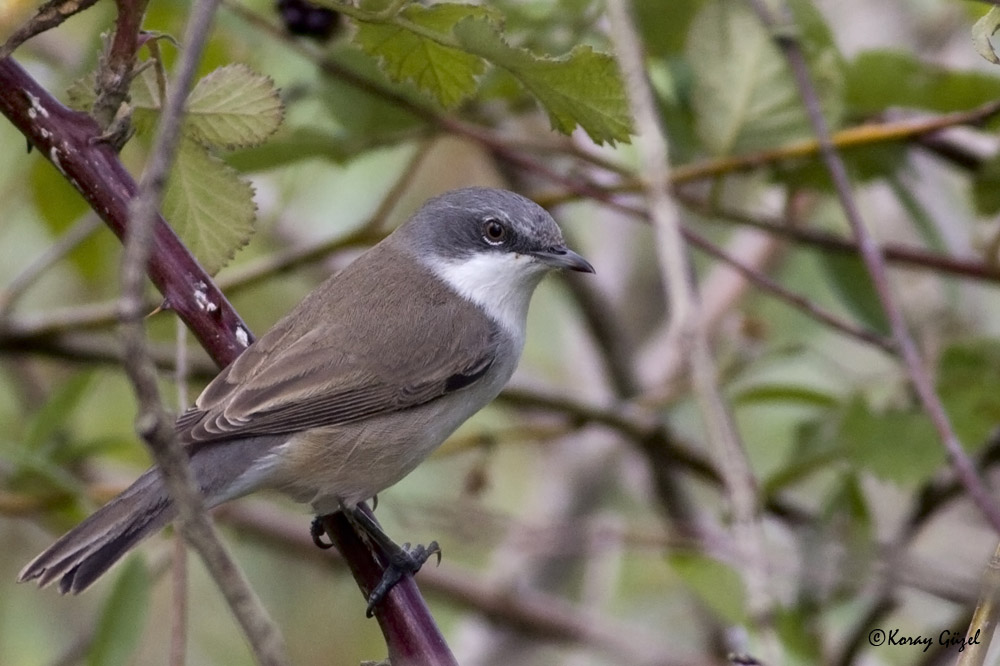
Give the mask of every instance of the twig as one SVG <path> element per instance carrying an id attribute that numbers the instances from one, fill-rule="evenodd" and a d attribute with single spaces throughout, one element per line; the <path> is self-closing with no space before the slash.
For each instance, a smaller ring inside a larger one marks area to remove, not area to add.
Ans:
<path id="1" fill-rule="evenodd" d="M 675 194 L 678 201 L 688 208 L 706 217 L 730 221 L 757 229 L 769 234 L 785 237 L 797 243 L 811 246 L 830 252 L 845 254 L 858 254 L 858 242 L 834 234 L 814 229 L 788 226 L 779 220 L 727 208 L 723 209 L 700 197 L 678 190 Z M 1000 283 L 1000 269 L 974 257 L 962 258 L 893 243 L 886 243 L 879 246 L 886 261 L 903 266 L 989 282 Z"/>
<path id="2" fill-rule="evenodd" d="M 761 21 L 772 33 L 775 42 L 784 55 L 790 67 L 814 133 L 819 143 L 822 159 L 830 175 L 839 201 L 858 244 L 859 251 L 888 320 L 907 373 L 919 399 L 935 428 L 959 477 L 973 502 L 996 531 L 1000 533 L 1000 508 L 980 478 L 957 436 L 906 323 L 901 307 L 892 292 L 884 259 L 881 250 L 867 230 L 853 195 L 845 166 L 832 142 L 815 87 L 811 79 L 803 52 L 797 40 L 787 28 L 793 21 L 788 7 L 782 2 L 776 14 L 763 0 L 747 0 Z"/>
<path id="3" fill-rule="evenodd" d="M 480 575 L 462 571 L 445 561 L 438 567 L 429 568 L 421 573 L 423 585 L 428 589 L 469 608 L 485 614 L 497 623 L 525 630 L 539 638 L 588 645 L 614 656 L 622 663 L 637 664 L 681 664 L 685 662 L 669 657 L 670 650 L 634 627 L 621 624 L 612 619 L 585 612 L 558 597 L 536 590 L 519 590 L 515 595 L 482 581 Z M 285 552 L 292 550 L 304 558 L 327 565 L 339 561 L 328 556 L 328 551 L 317 550 L 303 531 L 289 528 L 289 522 L 283 513 L 271 506 L 253 502 L 244 502 L 224 507 L 220 512 L 220 520 L 237 527 L 241 532 Z"/>
<path id="4" fill-rule="evenodd" d="M 668 145 L 658 122 L 652 95 L 646 78 L 639 38 L 629 14 L 631 3 L 620 0 L 607 3 L 610 31 L 624 78 L 637 133 L 636 145 L 641 164 L 639 179 L 642 184 L 654 230 L 661 273 L 668 295 L 675 342 L 690 353 L 690 369 L 703 424 L 714 447 L 732 509 L 734 541 L 742 551 L 742 571 L 751 616 L 766 637 L 771 661 L 778 664 L 779 644 L 769 628 L 769 617 L 773 606 L 756 483 L 740 438 L 717 384 L 717 373 L 694 291 L 688 277 L 693 274 L 687 259 L 678 214 L 668 189 Z"/>
<path id="5" fill-rule="evenodd" d="M 0 48 L 0 60 L 9 57 L 17 47 L 32 37 L 57 26 L 70 17 L 94 5 L 98 0 L 50 0 L 39 8 L 34 16 L 12 34 Z"/>
<path id="6" fill-rule="evenodd" d="M 208 514 L 188 464 L 187 457 L 177 442 L 173 419 L 164 410 L 157 383 L 156 369 L 148 352 L 142 318 L 142 293 L 147 265 L 153 248 L 156 214 L 177 148 L 186 98 L 214 17 L 217 0 L 198 0 L 192 9 L 184 35 L 185 49 L 182 53 L 173 85 L 166 98 L 149 162 L 138 193 L 132 202 L 121 270 L 122 291 L 119 303 L 122 339 L 126 354 L 124 368 L 132 384 L 138 402 L 137 429 L 153 454 L 164 482 L 177 508 L 180 531 L 201 557 L 247 636 L 257 661 L 266 666 L 283 666 L 289 663 L 282 637 L 252 588 L 221 542 Z"/>
<path id="7" fill-rule="evenodd" d="M 72 251 L 102 225 L 100 218 L 92 212 L 88 213 L 78 220 L 54 243 L 32 262 L 0 292 L 0 321 L 7 319 L 15 303 L 46 271 Z"/>

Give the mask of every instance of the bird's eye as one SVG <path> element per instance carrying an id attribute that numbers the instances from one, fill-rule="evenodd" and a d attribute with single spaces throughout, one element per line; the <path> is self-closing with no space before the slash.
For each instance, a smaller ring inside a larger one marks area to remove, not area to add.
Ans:
<path id="1" fill-rule="evenodd" d="M 486 242 L 492 245 L 498 245 L 504 242 L 507 237 L 507 228 L 495 218 L 487 218 L 483 225 L 483 237 Z"/>

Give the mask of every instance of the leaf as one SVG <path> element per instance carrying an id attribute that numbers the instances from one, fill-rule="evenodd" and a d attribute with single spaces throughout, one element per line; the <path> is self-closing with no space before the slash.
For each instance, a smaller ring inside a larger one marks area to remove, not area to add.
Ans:
<path id="1" fill-rule="evenodd" d="M 236 171 L 211 154 L 200 144 L 186 137 L 182 142 L 164 194 L 162 212 L 173 228 L 209 274 L 214 274 L 226 264 L 242 246 L 246 245 L 254 230 L 255 210 L 252 186 L 239 178 Z"/>
<path id="2" fill-rule="evenodd" d="M 270 77 L 258 74 L 241 64 L 234 64 L 217 69 L 199 80 L 188 97 L 185 130 L 202 142 L 214 147 L 229 149 L 258 145 L 277 130 L 283 120 L 284 110 L 279 94 Z"/>
<path id="3" fill-rule="evenodd" d="M 982 163 L 979 168 L 975 170 L 972 183 L 972 193 L 976 211 L 982 215 L 993 215 L 1000 212 L 1000 156 L 994 156 Z"/>
<path id="4" fill-rule="evenodd" d="M 845 255 L 833 253 L 821 253 L 819 260 L 821 266 L 829 278 L 831 285 L 851 312 L 876 332 L 886 335 L 890 334 L 890 326 L 869 274 L 862 260 L 857 255 Z"/>
<path id="5" fill-rule="evenodd" d="M 932 424 L 925 414 L 917 411 L 889 410 L 878 413 L 874 412 L 858 397 L 850 403 L 841 421 L 837 437 L 843 444 L 845 450 L 856 465 L 870 471 L 880 477 L 900 483 L 914 483 L 926 479 L 945 462 L 945 452 L 939 442 Z"/>
<path id="6" fill-rule="evenodd" d="M 994 340 L 982 340 L 951 346 L 942 354 L 937 371 L 937 390 L 943 401 L 959 438 L 968 450 L 974 450 L 982 445 L 1000 422 L 1000 343 Z"/>
<path id="7" fill-rule="evenodd" d="M 148 570 L 140 557 L 134 556 L 127 559 L 104 605 L 90 648 L 87 661 L 87 666 L 118 666 L 133 663 L 133 654 L 136 650 L 144 628 L 149 604 L 150 579 Z"/>
<path id="8" fill-rule="evenodd" d="M 693 553 L 679 553 L 668 556 L 668 561 L 684 583 L 693 590 L 702 601 L 728 624 L 742 624 L 746 619 L 746 609 L 744 585 L 738 574 L 730 567 L 718 561 L 702 555 Z"/>
<path id="9" fill-rule="evenodd" d="M 553 128 L 569 135 L 579 124 L 596 143 L 628 141 L 631 127 L 627 101 L 616 63 L 611 56 L 595 51 L 590 46 L 578 46 L 565 56 L 558 58 L 541 58 L 524 49 L 510 47 L 493 25 L 484 21 L 465 20 L 454 27 L 454 34 L 464 47 L 507 71 L 521 82 L 524 87 L 536 97 L 546 110 Z"/>
<path id="10" fill-rule="evenodd" d="M 971 30 L 974 48 L 983 58 L 992 63 L 1000 65 L 1000 61 L 992 44 L 990 37 L 1000 29 L 1000 7 L 994 6 L 982 17 L 974 24 Z"/>
<path id="11" fill-rule="evenodd" d="M 360 139 L 397 135 L 399 131 L 418 127 L 425 122 L 395 102 L 346 82 L 337 77 L 324 77 L 319 84 L 318 92 L 325 107 L 348 134 Z M 427 104 L 413 83 L 392 82 L 370 57 L 355 48 L 332 47 L 327 56 L 339 67 L 361 78 L 375 81 L 389 89 L 394 93 L 418 106 Z"/>
<path id="12" fill-rule="evenodd" d="M 694 78 L 692 101 L 698 135 L 710 151 L 718 156 L 752 152 L 812 136 L 810 125 L 784 58 L 773 42 L 770 34 L 746 5 L 726 0 L 710 0 L 701 10 L 692 23 L 688 36 L 686 53 Z M 838 56 L 832 46 L 812 47 L 809 65 L 821 97 L 824 114 L 832 127 L 839 124 L 842 77 Z M 805 24 L 812 32 L 820 32 L 813 19 Z"/>
<path id="13" fill-rule="evenodd" d="M 277 90 L 269 77 L 258 74 L 241 63 L 218 68 L 198 81 L 187 99 L 187 110 L 183 130 L 184 135 L 207 145 L 222 149 L 231 149 L 258 145 L 277 130 L 283 120 L 284 108 Z M 132 111 L 132 122 L 140 135 L 151 131 L 158 119 L 163 102 L 153 68 L 145 68 L 131 83 L 129 105 Z M 94 73 L 73 83 L 67 91 L 72 107 L 89 111 L 94 101 Z"/>
<path id="14" fill-rule="evenodd" d="M 422 29 L 448 36 L 459 21 L 469 19 L 479 22 L 496 19 L 495 13 L 488 8 L 461 4 L 444 3 L 426 7 L 410 3 L 397 16 L 414 26 L 415 30 L 396 23 L 372 23 L 359 21 L 355 42 L 371 55 L 379 59 L 384 71 L 395 81 L 412 81 L 420 88 L 430 93 L 446 108 L 452 108 L 476 91 L 478 75 L 483 73 L 485 65 L 478 56 L 444 45 L 416 30 Z M 374 3 L 368 2 L 366 9 L 374 9 Z"/>
<path id="15" fill-rule="evenodd" d="M 866 115 L 880 112 L 889 107 L 917 108 L 940 112 L 963 111 L 986 103 L 1000 97 L 1000 77 L 983 72 L 955 70 L 920 61 L 911 54 L 900 52 L 876 50 L 860 53 L 850 64 L 846 70 L 845 100 L 853 113 Z"/>
<path id="16" fill-rule="evenodd" d="M 808 406 L 828 408 L 838 404 L 838 398 L 826 391 L 808 386 L 794 384 L 772 383 L 755 385 L 739 391 L 733 398 L 734 405 L 745 406 L 757 403 L 797 404 Z"/>

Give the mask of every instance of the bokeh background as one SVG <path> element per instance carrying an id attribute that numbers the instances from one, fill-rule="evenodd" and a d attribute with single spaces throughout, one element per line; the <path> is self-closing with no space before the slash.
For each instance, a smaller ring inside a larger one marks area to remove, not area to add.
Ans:
<path id="1" fill-rule="evenodd" d="M 721 386 L 757 487 L 764 572 L 748 564 L 720 473 L 724 463 L 709 438 L 667 321 L 669 310 L 630 144 L 596 146 L 581 130 L 568 137 L 554 132 L 539 105 L 502 70 L 487 70 L 474 97 L 446 112 L 411 85 L 392 83 L 353 42 L 346 18 L 326 43 L 290 36 L 269 1 L 225 1 L 199 72 L 239 62 L 273 79 L 287 107 L 282 128 L 261 146 L 222 155 L 255 189 L 256 232 L 217 277 L 245 320 L 261 334 L 310 289 L 438 192 L 466 185 L 508 186 L 546 204 L 597 275 L 551 277 L 531 305 L 527 348 L 509 392 L 465 425 L 429 462 L 379 498 L 378 517 L 398 541 L 440 542 L 445 561 L 417 579 L 460 664 L 718 664 L 737 651 L 787 664 L 953 664 L 958 648 L 939 644 L 943 632 L 966 633 L 997 538 L 951 474 L 945 454 L 894 353 L 816 319 L 700 250 L 691 254 Z M 84 595 L 70 598 L 13 582 L 27 560 L 125 486 L 148 465 L 148 454 L 133 433 L 134 400 L 121 369 L 110 304 L 118 293 L 119 243 L 52 166 L 6 121 L 0 121 L 0 637 L 0 665 L 168 663 L 179 549 L 171 530 L 153 538 Z M 990 3 L 937 0 L 800 0 L 792 2 L 799 35 L 834 131 L 865 125 L 845 154 L 864 221 L 878 241 L 893 247 L 891 283 L 958 434 L 987 484 L 996 488 L 1000 407 L 999 144 L 992 115 L 951 117 L 1000 99 L 1000 71 L 976 53 L 971 36 Z M 814 149 L 792 149 L 812 136 L 786 64 L 747 4 L 733 0 L 635 0 L 635 12 L 657 105 L 669 141 L 681 221 L 749 269 L 844 324 L 884 340 L 886 320 L 857 254 L 843 248 L 849 229 Z M 216 514 L 225 538 L 284 634 L 295 664 L 352 664 L 385 657 L 382 639 L 345 567 L 308 542 L 309 513 L 280 498 L 259 496 L 235 503 Z M 603 4 L 584 0 L 497 1 L 511 43 L 558 56 L 581 43 L 612 51 Z M 115 7 L 106 1 L 24 44 L 14 56 L 56 96 L 93 69 Z M 250 664 L 253 660 L 238 627 L 196 557 L 187 557 L 187 664 Z M 205 355 L 165 312 L 149 319 L 166 395 L 177 410 L 190 402 L 214 371 Z M 144 27 L 180 38 L 189 5 L 178 0 L 152 0 Z M 12 0 L 0 6 L 0 40 L 35 11 L 34 2 Z M 450 122 L 428 123 L 401 110 L 381 89 L 395 90 Z M 138 175 L 149 152 L 150 134 L 139 132 L 121 158 Z M 871 645 L 873 629 L 932 639 L 932 646 Z M 362 90 L 325 61 L 379 84 Z M 944 129 L 929 135 L 912 128 L 936 118 Z M 62 244 L 65 256 L 47 264 L 43 256 Z M 161 42 L 168 69 L 178 50 Z M 179 344 L 183 381 L 175 381 Z"/>

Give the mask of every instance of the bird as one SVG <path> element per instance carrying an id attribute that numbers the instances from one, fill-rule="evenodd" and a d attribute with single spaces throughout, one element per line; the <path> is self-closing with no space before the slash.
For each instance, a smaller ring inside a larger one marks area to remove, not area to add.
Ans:
<path id="1" fill-rule="evenodd" d="M 185 450 L 194 480 L 209 508 L 260 490 L 276 490 L 310 506 L 318 517 L 342 511 L 390 563 L 381 582 L 369 599 L 368 614 L 403 573 L 414 573 L 433 552 L 441 555 L 436 543 L 411 549 L 393 542 L 361 506 L 407 475 L 466 420 L 492 401 L 511 378 L 524 348 L 529 302 L 543 276 L 558 268 L 593 274 L 594 266 L 568 247 L 553 217 L 534 201 L 512 191 L 482 187 L 452 190 L 429 200 L 404 224 L 321 284 L 222 371 L 175 421 L 176 436 Z M 57 580 L 61 593 L 78 593 L 88 588 L 128 551 L 176 518 L 176 509 L 155 465 L 124 491 L 64 535 L 24 567 L 17 579 L 45 586 Z M 320 544 L 314 520 L 313 538 Z"/>

